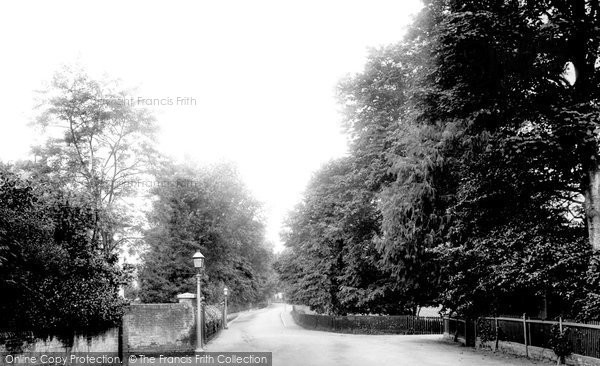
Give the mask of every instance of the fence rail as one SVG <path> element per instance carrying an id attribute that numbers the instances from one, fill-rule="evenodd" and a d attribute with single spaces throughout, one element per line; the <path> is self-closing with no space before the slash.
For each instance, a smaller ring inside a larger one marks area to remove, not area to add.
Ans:
<path id="1" fill-rule="evenodd" d="M 443 334 L 443 321 L 441 317 L 422 317 L 406 315 L 394 316 L 336 316 L 308 314 L 299 311 L 293 306 L 292 316 L 297 324 L 305 328 L 319 330 L 324 330 L 345 333 L 370 334 Z"/>
<path id="2" fill-rule="evenodd" d="M 493 341 L 502 341 L 508 341 L 525 345 L 526 354 L 528 354 L 528 347 L 532 346 L 551 349 L 552 327 L 558 325 L 561 331 L 569 328 L 568 337 L 571 343 L 574 353 L 585 356 L 600 358 L 600 322 L 580 323 L 572 321 L 531 319 L 524 315 L 519 318 L 506 316 L 498 317 L 481 317 L 476 320 L 467 320 L 448 317 L 444 317 L 444 332 L 462 340 L 468 345 L 473 346 L 475 342 L 475 337 L 486 338 Z"/>

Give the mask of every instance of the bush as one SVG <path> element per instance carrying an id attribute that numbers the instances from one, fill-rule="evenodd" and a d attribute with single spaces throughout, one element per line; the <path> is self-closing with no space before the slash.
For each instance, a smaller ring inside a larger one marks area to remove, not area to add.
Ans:
<path id="1" fill-rule="evenodd" d="M 555 354 L 559 357 L 560 364 L 564 364 L 565 357 L 570 356 L 573 352 L 573 348 L 572 344 L 569 339 L 570 328 L 564 328 L 561 333 L 559 325 L 553 325 L 551 332 L 550 345 Z"/>
<path id="2" fill-rule="evenodd" d="M 477 334 L 482 342 L 484 343 L 486 342 L 495 340 L 496 336 L 495 328 L 491 325 L 491 321 L 486 319 L 481 319 L 481 317 L 478 321 L 477 328 Z"/>
<path id="3" fill-rule="evenodd" d="M 56 335 L 69 340 L 70 334 L 77 333 L 89 334 L 102 331 L 119 323 L 123 312 L 124 301 L 118 297 L 119 286 L 127 282 L 130 277 L 130 271 L 120 267 L 117 262 L 117 256 L 105 254 L 91 234 L 94 228 L 95 212 L 84 204 L 73 204 L 73 197 L 69 200 L 50 188 L 40 184 L 36 185 L 19 177 L 7 169 L 0 168 L 0 288 L 2 295 L 0 299 L 0 327 L 17 327 L 21 330 L 34 330 L 38 334 Z"/>

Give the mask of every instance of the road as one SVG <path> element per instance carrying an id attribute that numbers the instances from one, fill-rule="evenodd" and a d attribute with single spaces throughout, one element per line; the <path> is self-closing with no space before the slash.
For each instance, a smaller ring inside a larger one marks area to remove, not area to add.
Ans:
<path id="1" fill-rule="evenodd" d="M 527 359 L 487 352 L 477 352 L 472 349 L 442 341 L 440 335 L 359 335 L 341 334 L 303 329 L 295 324 L 290 314 L 291 305 L 273 304 L 268 308 L 255 311 L 242 313 L 215 339 L 206 346 L 205 350 L 211 352 L 231 352 L 258 351 L 273 352 L 273 366 L 367 366 L 372 365 L 415 366 L 451 365 L 472 366 L 516 366 L 541 364 Z"/>

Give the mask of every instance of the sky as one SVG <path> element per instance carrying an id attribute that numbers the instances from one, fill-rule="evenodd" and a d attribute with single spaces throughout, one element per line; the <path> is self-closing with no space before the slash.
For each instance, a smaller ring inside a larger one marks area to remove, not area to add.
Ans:
<path id="1" fill-rule="evenodd" d="M 342 116 L 335 97 L 335 87 L 340 79 L 363 69 L 369 47 L 378 47 L 399 41 L 411 20 L 421 7 L 419 0 L 389 0 L 215 1 L 96 1 L 43 1 L 3 2 L 0 6 L 0 100 L 0 160 L 6 162 L 28 158 L 30 146 L 40 138 L 28 125 L 35 114 L 33 110 L 35 95 L 62 65 L 82 65 L 93 75 L 120 79 L 124 87 L 135 87 L 138 98 L 172 100 L 173 105 L 151 103 L 149 107 L 157 117 L 160 128 L 158 142 L 160 151 L 181 161 L 189 159 L 204 163 L 227 161 L 236 163 L 245 182 L 256 197 L 263 202 L 267 225 L 267 238 L 273 242 L 278 252 L 282 247 L 279 236 L 283 219 L 300 200 L 311 175 L 325 162 L 345 154 L 348 147 L 341 126 Z"/>

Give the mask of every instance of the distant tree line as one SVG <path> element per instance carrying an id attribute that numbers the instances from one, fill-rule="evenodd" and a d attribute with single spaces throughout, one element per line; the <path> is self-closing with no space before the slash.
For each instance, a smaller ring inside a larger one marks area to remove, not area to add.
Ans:
<path id="1" fill-rule="evenodd" d="M 600 134 L 600 4 L 597 0 L 481 1 L 427 0 L 402 42 L 372 51 L 364 71 L 339 83 L 339 99 L 345 111 L 345 124 L 350 146 L 349 156 L 330 162 L 314 175 L 302 202 L 289 217 L 285 237 L 286 249 L 275 263 L 290 299 L 330 314 L 415 312 L 419 306 L 442 304 L 445 311 L 465 316 L 509 313 L 599 319 L 600 177 L 598 141 Z"/>

